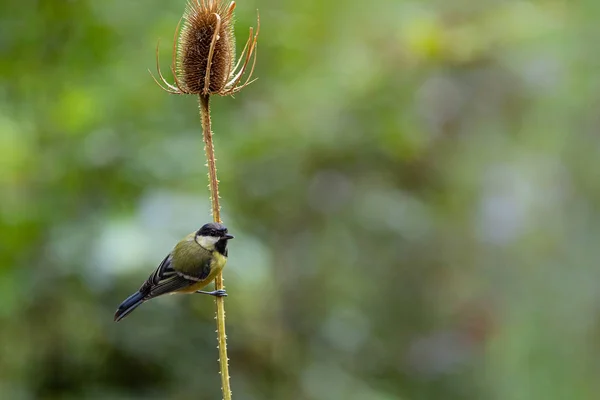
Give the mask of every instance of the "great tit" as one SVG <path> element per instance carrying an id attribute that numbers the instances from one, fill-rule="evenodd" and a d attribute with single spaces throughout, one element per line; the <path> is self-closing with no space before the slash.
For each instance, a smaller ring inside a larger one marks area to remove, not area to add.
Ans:
<path id="1" fill-rule="evenodd" d="M 219 223 L 207 223 L 197 231 L 188 235 L 176 245 L 139 289 L 120 304 L 113 319 L 118 322 L 144 302 L 151 299 L 167 293 L 201 293 L 220 297 L 227 295 L 224 289 L 206 292 L 200 290 L 213 281 L 218 273 L 222 270 L 226 263 L 228 253 L 227 248 L 228 240 L 235 238 L 228 233 L 227 227 Z"/>

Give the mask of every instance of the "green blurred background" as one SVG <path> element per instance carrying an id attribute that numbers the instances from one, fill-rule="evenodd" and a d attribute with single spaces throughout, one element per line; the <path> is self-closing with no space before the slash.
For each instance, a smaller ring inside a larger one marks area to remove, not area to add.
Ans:
<path id="1" fill-rule="evenodd" d="M 429 399 L 597 399 L 600 392 L 600 145 L 599 2 L 491 0 L 400 1 L 240 0 L 237 9 L 236 40 L 242 45 L 259 9 L 262 21 L 256 82 L 233 98 L 214 98 L 213 119 L 225 223 L 236 237 L 225 274 L 230 362 L 234 399 L 412 400 Z M 185 1 L 147 0 L 3 0 L 0 5 L 0 398 L 10 400 L 47 399 L 220 399 L 213 300 L 204 296 L 169 296 L 149 302 L 118 325 L 111 320 L 116 306 L 142 283 L 178 239 L 210 219 L 205 163 L 196 98 L 167 95 L 155 85 L 146 69 L 154 69 L 156 43 L 160 37 L 161 65 L 168 72 L 172 36 Z"/>

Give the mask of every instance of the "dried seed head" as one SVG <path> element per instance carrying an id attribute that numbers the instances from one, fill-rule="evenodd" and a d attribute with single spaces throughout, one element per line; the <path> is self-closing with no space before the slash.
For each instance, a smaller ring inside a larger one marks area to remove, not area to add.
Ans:
<path id="1" fill-rule="evenodd" d="M 207 95 L 211 94 L 228 95 L 234 94 L 250 83 L 256 60 L 256 50 L 259 22 L 254 36 L 252 27 L 246 45 L 237 64 L 235 58 L 235 41 L 233 25 L 235 2 L 227 4 L 221 0 L 189 0 L 183 17 L 184 23 L 178 37 L 179 25 L 175 35 L 173 46 L 173 62 L 171 68 L 174 75 L 175 85 L 169 84 L 163 77 L 158 64 L 158 46 L 157 50 L 157 66 L 160 82 L 155 79 L 160 86 L 169 93 L 180 94 L 198 94 Z M 251 57 L 253 57 L 252 65 L 244 83 L 239 84 L 245 73 Z"/>
<path id="2" fill-rule="evenodd" d="M 235 61 L 235 41 L 233 29 L 233 2 L 231 8 L 221 1 L 208 1 L 208 3 L 188 3 L 184 17 L 185 22 L 181 31 L 177 55 L 177 72 L 181 80 L 182 85 L 189 93 L 200 94 L 204 90 L 206 73 L 209 72 L 209 93 L 218 93 L 223 90 L 227 82 L 229 74 L 233 69 Z M 210 71 L 207 71 L 209 58 L 212 46 L 213 50 Z M 215 31 L 217 36 L 214 45 Z"/>

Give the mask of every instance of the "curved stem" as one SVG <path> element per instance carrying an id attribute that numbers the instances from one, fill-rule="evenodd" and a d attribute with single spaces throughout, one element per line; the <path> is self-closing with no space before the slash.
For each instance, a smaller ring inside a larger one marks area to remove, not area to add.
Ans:
<path id="1" fill-rule="evenodd" d="M 212 136 L 209 101 L 209 95 L 204 95 L 199 95 L 200 110 L 203 134 L 208 170 L 209 185 L 211 196 L 211 205 L 214 222 L 221 222 L 217 174 Z M 216 313 L 220 372 L 222 384 L 223 400 L 231 400 L 231 392 L 229 378 L 227 348 L 225 326 L 225 320 L 224 297 L 216 297 Z M 215 279 L 215 290 L 220 290 L 224 288 L 222 276 L 220 272 Z"/>

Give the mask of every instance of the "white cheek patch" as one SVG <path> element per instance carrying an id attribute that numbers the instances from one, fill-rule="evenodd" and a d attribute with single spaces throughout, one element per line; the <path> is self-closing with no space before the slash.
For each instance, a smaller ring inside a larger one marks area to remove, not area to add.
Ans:
<path id="1" fill-rule="evenodd" d="M 221 239 L 219 237 L 207 236 L 201 236 L 196 239 L 198 244 L 203 247 L 210 250 L 214 249 L 215 244 Z"/>

